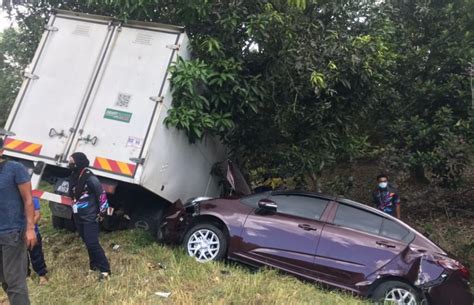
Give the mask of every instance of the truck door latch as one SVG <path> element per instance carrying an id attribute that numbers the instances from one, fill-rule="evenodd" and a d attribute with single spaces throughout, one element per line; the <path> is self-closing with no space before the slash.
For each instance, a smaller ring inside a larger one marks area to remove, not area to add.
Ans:
<path id="1" fill-rule="evenodd" d="M 82 141 L 83 141 L 87 144 L 88 143 L 90 143 L 95 146 L 98 140 L 97 136 L 91 137 L 91 135 L 87 135 L 86 137 L 82 137 L 77 140 Z"/>
<path id="2" fill-rule="evenodd" d="M 62 131 L 58 133 L 54 128 L 51 128 L 49 132 L 49 137 L 54 137 L 56 136 L 60 138 L 66 137 L 65 132 L 64 134 L 64 130 L 60 130 Z"/>

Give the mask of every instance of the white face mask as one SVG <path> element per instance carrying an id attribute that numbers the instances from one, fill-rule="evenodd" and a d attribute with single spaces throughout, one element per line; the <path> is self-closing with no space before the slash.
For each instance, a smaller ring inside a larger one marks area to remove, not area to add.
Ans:
<path id="1" fill-rule="evenodd" d="M 388 183 L 389 182 L 381 182 L 378 184 L 379 188 L 382 188 L 383 189 L 387 187 Z"/>

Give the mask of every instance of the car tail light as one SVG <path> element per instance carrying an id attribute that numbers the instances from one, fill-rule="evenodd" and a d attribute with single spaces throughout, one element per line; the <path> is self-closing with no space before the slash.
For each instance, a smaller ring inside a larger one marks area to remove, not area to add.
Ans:
<path id="1" fill-rule="evenodd" d="M 459 271 L 462 277 L 468 281 L 470 280 L 470 272 L 469 268 L 465 267 L 467 266 L 462 266 L 464 267 L 459 270 Z"/>
<path id="2" fill-rule="evenodd" d="M 437 259 L 437 263 L 443 267 L 447 269 L 459 271 L 462 277 L 469 281 L 470 277 L 470 270 L 459 262 L 453 259 L 447 258 Z"/>

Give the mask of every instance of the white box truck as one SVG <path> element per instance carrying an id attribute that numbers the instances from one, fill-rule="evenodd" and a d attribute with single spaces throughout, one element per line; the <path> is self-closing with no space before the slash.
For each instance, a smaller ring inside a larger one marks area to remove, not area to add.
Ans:
<path id="1" fill-rule="evenodd" d="M 121 22 L 109 17 L 98 16 L 61 11 L 56 11 L 50 19 L 18 95 L 5 126 L 13 134 L 5 138 L 5 155 L 23 162 L 34 172 L 32 179 L 35 196 L 49 200 L 53 215 L 53 223 L 56 227 L 69 226 L 71 217 L 70 198 L 66 197 L 68 186 L 67 180 L 60 179 L 70 175 L 67 169 L 68 157 L 74 152 L 84 152 L 91 161 L 91 169 L 100 179 L 109 195 L 109 201 L 117 210 L 132 218 L 131 223 L 146 229 L 152 229 L 164 203 L 200 196 L 219 196 L 218 179 L 210 173 L 213 165 L 226 159 L 226 148 L 218 141 L 209 137 L 199 143 L 190 144 L 185 134 L 173 128 L 167 128 L 164 124 L 168 109 L 173 106 L 168 69 L 178 57 L 189 58 L 188 40 L 183 27 L 141 22 Z M 37 190 L 40 180 L 45 178 L 58 182 L 54 193 Z"/>

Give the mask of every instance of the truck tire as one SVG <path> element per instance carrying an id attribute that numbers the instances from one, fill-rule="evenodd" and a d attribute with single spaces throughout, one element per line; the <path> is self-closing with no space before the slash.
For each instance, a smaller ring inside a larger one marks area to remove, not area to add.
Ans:
<path id="1" fill-rule="evenodd" d="M 132 228 L 136 229 L 140 229 L 150 233 L 154 236 L 156 236 L 158 230 L 161 224 L 164 211 L 165 210 L 161 207 L 153 209 L 148 209 L 140 210 L 140 212 L 134 214 L 131 218 L 131 224 Z"/>
<path id="2" fill-rule="evenodd" d="M 52 215 L 52 225 L 54 229 L 64 229 L 64 218 L 63 218 L 56 216 Z"/>
<path id="3" fill-rule="evenodd" d="M 73 219 L 64 219 L 63 217 L 63 228 L 68 231 L 71 232 L 75 232 L 76 230 L 76 228 L 75 223 Z"/>

